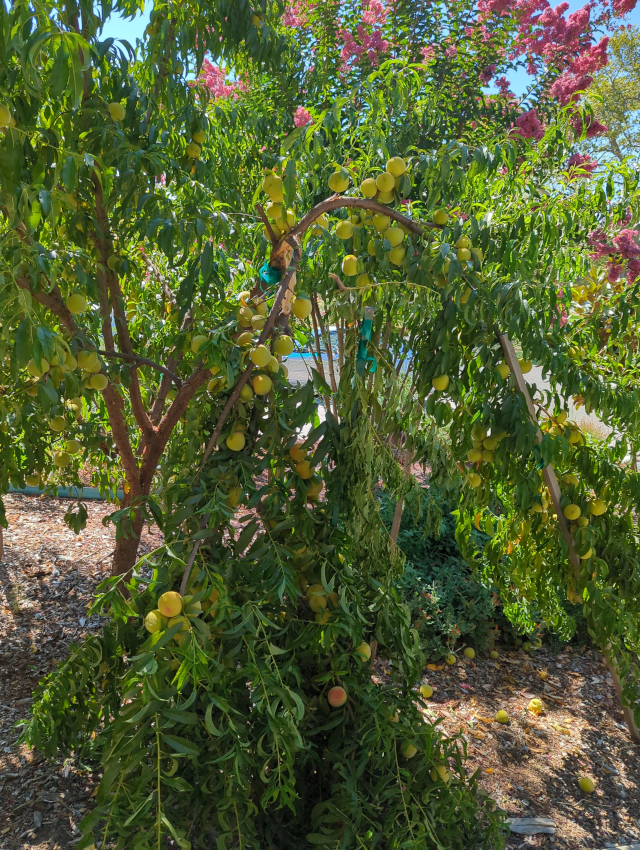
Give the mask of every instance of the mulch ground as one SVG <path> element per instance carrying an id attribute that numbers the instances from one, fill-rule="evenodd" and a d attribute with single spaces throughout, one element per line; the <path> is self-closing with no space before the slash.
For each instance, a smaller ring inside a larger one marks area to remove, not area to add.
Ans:
<path id="1" fill-rule="evenodd" d="M 504 651 L 496 662 L 482 656 L 470 661 L 461 656 L 456 666 L 426 671 L 423 680 L 435 689 L 426 715 L 448 734 L 462 732 L 468 744 L 469 772 L 480 771 L 482 786 L 511 817 L 549 817 L 556 823 L 556 835 L 510 836 L 509 847 L 592 848 L 640 841 L 640 748 L 631 744 L 605 664 L 593 650 L 577 652 L 568 647 L 558 655 L 543 649 L 532 655 Z M 65 657 L 69 645 L 100 628 L 99 618 L 88 619 L 86 609 L 97 583 L 108 574 L 115 533 L 101 521 L 113 508 L 101 502 L 88 502 L 89 520 L 86 528 L 78 538 L 62 522 L 69 503 L 64 500 L 13 495 L 5 498 L 9 523 L 0 577 L 0 850 L 61 850 L 72 847 L 80 837 L 76 826 L 91 805 L 91 796 L 99 778 L 72 761 L 48 761 L 16 743 L 15 723 L 28 714 L 32 691 L 39 679 Z M 589 796 L 578 790 L 578 777 L 587 774 L 596 782 L 596 793 Z M 534 696 L 543 700 L 547 708 L 538 718 L 526 709 Z M 162 542 L 158 534 L 144 534 L 142 549 L 150 552 Z M 504 727 L 493 720 L 498 709 L 507 709 L 511 722 Z M 375 675 L 385 675 L 379 663 Z"/>
<path id="2" fill-rule="evenodd" d="M 471 661 L 461 656 L 455 666 L 426 671 L 422 681 L 435 689 L 425 716 L 433 722 L 440 719 L 442 729 L 451 735 L 462 732 L 467 744 L 469 773 L 480 771 L 480 784 L 509 816 L 515 818 L 537 817 L 553 819 L 556 827 L 555 835 L 510 836 L 508 847 L 604 848 L 609 844 L 632 844 L 640 840 L 640 747 L 631 741 L 606 665 L 599 654 L 592 650 L 577 652 L 568 646 L 557 655 L 543 649 L 530 656 L 522 652 L 502 652 L 499 660 L 493 661 L 485 657 Z M 597 784 L 592 795 L 584 794 L 578 786 L 579 777 L 587 775 Z M 531 699 L 542 699 L 546 709 L 537 716 L 528 709 Z M 508 725 L 495 722 L 496 713 L 503 708 L 509 715 Z"/>
<path id="3" fill-rule="evenodd" d="M 115 543 L 115 532 L 112 526 L 103 527 L 102 521 L 114 508 L 102 502 L 86 502 L 89 518 L 86 527 L 78 537 L 66 527 L 63 518 L 70 504 L 68 500 L 10 495 L 5 497 L 9 528 L 4 533 L 4 556 L 0 565 L 0 850 L 31 848 L 62 850 L 72 846 L 79 835 L 77 825 L 91 805 L 91 795 L 98 779 L 72 762 L 50 762 L 24 745 L 16 746 L 14 724 L 28 714 L 33 689 L 41 678 L 66 656 L 69 645 L 98 630 L 101 624 L 98 617 L 88 618 L 86 610 L 97 584 L 109 574 L 111 556 Z M 151 551 L 163 542 L 157 533 L 149 535 L 145 530 L 141 551 Z"/>

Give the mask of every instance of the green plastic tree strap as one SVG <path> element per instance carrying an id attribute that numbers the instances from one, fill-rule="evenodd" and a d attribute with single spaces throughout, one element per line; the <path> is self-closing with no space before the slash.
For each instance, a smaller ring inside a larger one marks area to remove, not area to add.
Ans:
<path id="1" fill-rule="evenodd" d="M 372 307 L 365 307 L 364 316 L 360 329 L 360 338 L 358 343 L 358 347 L 356 361 L 356 368 L 358 375 L 363 376 L 368 362 L 371 364 L 368 370 L 371 373 L 375 373 L 377 369 L 377 361 L 375 357 L 368 354 L 368 342 L 371 340 L 374 310 Z"/>
<path id="2" fill-rule="evenodd" d="M 270 266 L 266 260 L 265 262 L 259 270 L 259 275 L 263 283 L 267 285 L 267 288 L 271 288 L 280 282 L 282 275 L 282 270 Z M 262 287 L 263 291 L 266 291 L 264 287 Z"/>

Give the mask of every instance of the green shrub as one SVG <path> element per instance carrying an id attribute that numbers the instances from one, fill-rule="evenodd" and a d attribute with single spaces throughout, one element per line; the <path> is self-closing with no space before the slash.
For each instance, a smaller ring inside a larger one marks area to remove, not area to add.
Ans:
<path id="1" fill-rule="evenodd" d="M 461 556 L 455 538 L 455 518 L 432 489 L 423 491 L 420 516 L 412 516 L 411 510 L 404 511 L 397 542 L 406 557 L 405 572 L 396 585 L 410 611 L 413 625 L 418 630 L 423 648 L 430 659 L 435 660 L 464 645 L 471 645 L 480 651 L 492 646 L 499 632 L 495 622 L 496 606 L 499 600 L 493 589 L 474 577 L 471 569 Z M 381 498 L 381 515 L 387 527 L 391 527 L 395 503 L 384 494 Z"/>

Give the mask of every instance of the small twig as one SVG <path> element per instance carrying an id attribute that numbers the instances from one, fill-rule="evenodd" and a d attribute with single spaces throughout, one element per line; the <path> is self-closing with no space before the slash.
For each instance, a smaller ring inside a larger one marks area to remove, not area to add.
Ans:
<path id="1" fill-rule="evenodd" d="M 194 546 L 184 571 L 180 587 L 180 595 L 184 596 L 186 592 L 189 577 L 200 546 L 204 538 L 199 538 Z M 206 527 L 211 514 L 207 514 L 202 518 L 200 525 L 200 531 L 203 531 Z M 208 536 L 212 536 L 215 530 L 214 528 Z"/>
<path id="2" fill-rule="evenodd" d="M 392 550 L 394 550 L 397 544 L 397 539 L 400 529 L 404 504 L 404 496 L 400 496 L 397 501 L 395 508 L 390 535 L 392 543 Z M 413 458 L 412 454 L 409 450 L 405 450 L 405 456 L 402 470 L 405 478 L 410 476 L 411 463 Z"/>
<path id="3" fill-rule="evenodd" d="M 340 291 L 347 291 L 347 288 L 346 288 L 338 275 L 334 273 L 329 273 L 329 277 L 334 280 L 337 284 Z"/>
<path id="4" fill-rule="evenodd" d="M 177 386 L 181 387 L 183 383 L 182 379 L 165 367 L 160 365 L 149 359 L 136 355 L 112 351 L 97 350 L 97 353 L 103 356 L 113 358 L 117 358 L 126 360 L 144 365 L 148 365 L 166 375 L 174 381 Z"/>
<path id="5" fill-rule="evenodd" d="M 331 340 L 330 331 L 327 331 L 325 323 L 320 313 L 317 297 L 314 292 L 312 303 L 312 308 L 315 312 L 316 318 L 327 356 L 327 364 L 332 390 L 334 395 L 331 400 L 332 402 L 334 416 L 337 418 L 337 403 L 336 399 L 337 387 L 336 378 L 334 370 L 333 355 L 331 344 Z"/>
<path id="6" fill-rule="evenodd" d="M 266 215 L 262 205 L 260 203 L 256 203 L 255 207 L 259 214 L 269 234 L 270 239 L 273 246 L 277 245 L 278 241 L 272 228 L 271 224 L 268 219 Z"/>
<path id="7" fill-rule="evenodd" d="M 101 564 L 104 560 L 114 554 L 115 550 L 115 549 L 110 551 L 96 562 L 92 566 L 96 567 Z"/>

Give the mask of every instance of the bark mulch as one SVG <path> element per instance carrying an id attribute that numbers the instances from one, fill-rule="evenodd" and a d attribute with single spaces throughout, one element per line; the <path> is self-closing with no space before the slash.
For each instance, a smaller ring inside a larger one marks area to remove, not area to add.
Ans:
<path id="1" fill-rule="evenodd" d="M 103 527 L 102 519 L 113 511 L 113 507 L 101 502 L 85 502 L 89 515 L 86 528 L 77 536 L 67 528 L 63 518 L 70 504 L 68 500 L 16 495 L 5 496 L 9 529 L 4 531 L 4 556 L 0 564 L 0 850 L 32 848 L 61 850 L 72 846 L 79 835 L 77 824 L 91 805 L 91 795 L 99 779 L 73 762 L 50 762 L 24 745 L 16 746 L 14 724 L 28 714 L 32 692 L 39 680 L 65 658 L 70 644 L 80 642 L 86 635 L 97 632 L 101 624 L 98 617 L 88 618 L 86 610 L 97 584 L 109 575 L 111 555 L 115 544 L 115 532 L 112 526 Z M 140 553 L 154 550 L 163 542 L 157 531 L 150 535 L 144 531 Z"/>
<path id="2" fill-rule="evenodd" d="M 442 729 L 450 735 L 462 732 L 468 748 L 468 773 L 480 771 L 480 785 L 513 818 L 539 817 L 552 819 L 557 829 L 555 835 L 510 835 L 508 847 L 604 848 L 609 844 L 632 844 L 640 841 L 640 747 L 631 740 L 603 657 L 593 650 L 576 651 L 569 645 L 556 655 L 544 648 L 533 654 L 503 651 L 497 662 L 484 657 L 470 661 L 461 655 L 455 666 L 426 671 L 423 680 L 435 689 L 425 716 L 432 721 L 440 720 Z M 580 791 L 577 779 L 587 774 L 597 785 L 591 796 Z M 542 699 L 546 709 L 537 716 L 528 709 L 531 699 Z M 496 712 L 506 709 L 510 721 L 506 726 L 495 721 Z"/>

